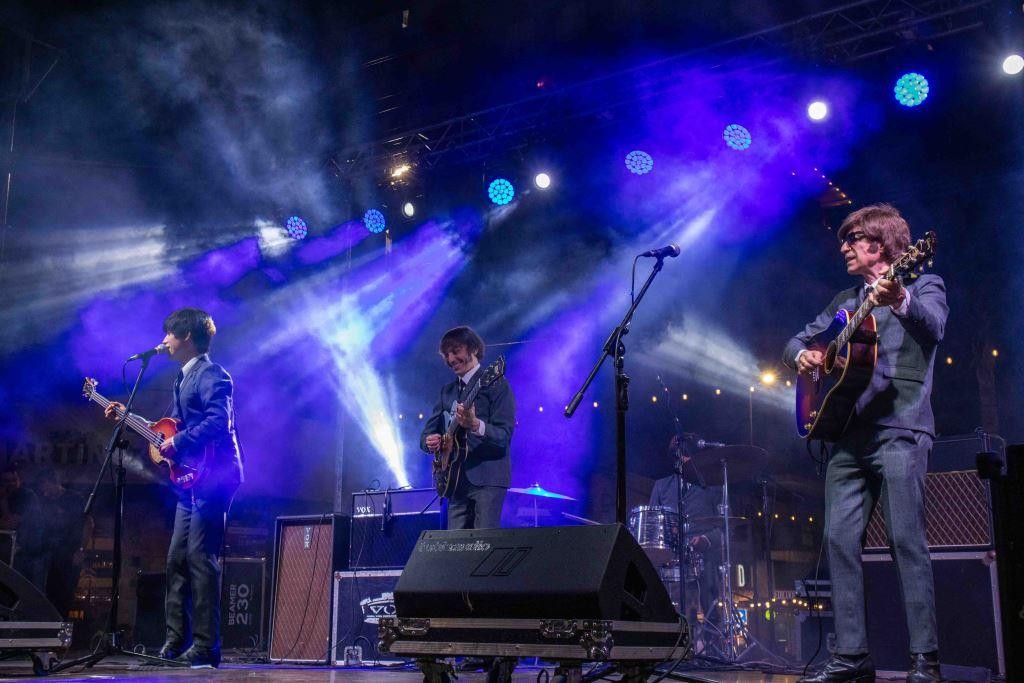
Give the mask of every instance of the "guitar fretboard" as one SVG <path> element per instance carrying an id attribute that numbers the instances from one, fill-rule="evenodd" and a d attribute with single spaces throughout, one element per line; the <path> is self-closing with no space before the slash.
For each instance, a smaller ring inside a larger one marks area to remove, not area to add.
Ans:
<path id="1" fill-rule="evenodd" d="M 125 424 L 151 444 L 155 446 L 159 447 L 163 441 L 163 435 L 153 431 L 149 427 L 149 423 L 143 418 L 134 414 L 129 414 L 124 420 Z M 105 408 L 113 402 L 95 391 L 89 392 L 89 399 Z M 125 411 L 119 408 L 114 410 L 119 417 L 124 418 Z"/>

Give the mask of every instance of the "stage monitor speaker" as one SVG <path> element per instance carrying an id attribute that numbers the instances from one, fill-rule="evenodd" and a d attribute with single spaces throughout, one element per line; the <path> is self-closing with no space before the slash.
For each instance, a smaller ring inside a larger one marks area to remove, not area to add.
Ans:
<path id="1" fill-rule="evenodd" d="M 636 541 L 622 525 L 608 525 L 439 531 L 423 532 L 394 590 L 396 613 L 401 618 L 515 618 L 590 619 L 673 622 L 679 621 L 667 592 L 651 562 Z"/>
<path id="2" fill-rule="evenodd" d="M 966 667 L 984 667 L 995 673 L 1004 674 L 1004 655 L 997 590 L 995 560 L 986 552 L 932 553 L 939 649 L 942 664 Z M 881 555 L 863 555 L 863 565 L 869 646 L 876 665 L 880 670 L 903 671 L 908 667 L 909 637 L 896 569 L 890 557 Z"/>
<path id="3" fill-rule="evenodd" d="M 276 523 L 272 604 L 269 651 L 271 661 L 298 662 L 328 662 L 331 648 L 330 611 L 332 600 L 332 579 L 334 572 L 347 568 L 348 558 L 349 516 L 328 512 L 318 516 L 278 517 Z"/>
<path id="4" fill-rule="evenodd" d="M 39 589 L 20 573 L 4 563 L 0 563 L 0 621 L 17 622 L 62 622 L 63 618 L 54 606 Z"/>

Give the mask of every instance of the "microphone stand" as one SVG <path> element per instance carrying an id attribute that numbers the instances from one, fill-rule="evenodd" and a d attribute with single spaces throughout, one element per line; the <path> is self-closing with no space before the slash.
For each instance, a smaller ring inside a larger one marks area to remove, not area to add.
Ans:
<path id="1" fill-rule="evenodd" d="M 129 415 L 139 386 L 150 361 L 150 357 L 141 357 L 142 362 L 137 378 L 125 405 L 124 414 L 116 423 L 107 446 L 105 458 L 82 514 L 89 515 L 107 468 L 113 466 L 114 474 L 114 516 L 111 601 L 106 631 L 91 654 L 57 665 L 46 673 L 54 673 L 80 665 L 90 668 L 100 661 L 110 656 L 132 657 L 161 665 L 189 667 L 188 663 L 174 661 L 134 652 L 123 647 L 117 624 L 122 560 L 122 533 L 126 471 L 124 464 L 124 451 L 126 444 L 123 439 L 124 425 Z M 118 453 L 115 465 L 113 455 L 116 449 Z"/>
<path id="2" fill-rule="evenodd" d="M 663 268 L 664 256 L 658 256 L 649 276 L 620 323 L 613 330 L 604 344 L 602 354 L 584 382 L 567 406 L 564 412 L 565 418 L 571 418 L 582 400 L 584 394 L 596 376 L 606 358 L 612 355 L 615 372 L 616 414 L 616 522 L 625 526 L 627 522 L 626 495 L 626 428 L 625 417 L 629 407 L 628 388 L 630 378 L 624 373 L 624 363 L 625 349 L 622 339 L 628 332 L 628 327 L 634 313 L 658 272 Z"/>

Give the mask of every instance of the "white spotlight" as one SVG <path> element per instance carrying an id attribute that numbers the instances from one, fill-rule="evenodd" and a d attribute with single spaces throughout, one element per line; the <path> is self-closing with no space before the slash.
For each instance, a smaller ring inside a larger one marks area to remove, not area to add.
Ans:
<path id="1" fill-rule="evenodd" d="M 415 215 L 415 205 L 411 202 L 405 202 L 402 209 L 403 213 L 406 217 L 411 218 Z"/>
<path id="2" fill-rule="evenodd" d="M 807 109 L 807 114 L 810 119 L 816 121 L 824 120 L 828 114 L 828 105 L 823 101 L 817 100 L 810 103 Z"/>
<path id="3" fill-rule="evenodd" d="M 1004 72 L 1010 75 L 1015 75 L 1021 73 L 1024 68 L 1024 57 L 1018 54 L 1014 54 L 1009 56 L 1004 60 L 1002 65 Z"/>
<path id="4" fill-rule="evenodd" d="M 541 172 L 535 176 L 535 185 L 540 189 L 546 189 L 550 187 L 551 181 L 550 176 L 546 173 Z"/>

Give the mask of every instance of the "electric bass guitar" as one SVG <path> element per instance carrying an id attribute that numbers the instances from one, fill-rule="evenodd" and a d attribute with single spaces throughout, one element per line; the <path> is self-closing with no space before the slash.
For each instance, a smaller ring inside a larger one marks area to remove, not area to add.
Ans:
<path id="1" fill-rule="evenodd" d="M 190 490 L 200 482 L 205 471 L 206 449 L 197 456 L 189 457 L 177 452 L 173 458 L 165 457 L 160 451 L 160 446 L 164 441 L 173 437 L 180 430 L 180 422 L 172 418 L 163 418 L 155 422 L 151 422 L 133 413 L 124 418 L 124 408 L 118 408 L 115 413 L 124 419 L 124 424 L 147 441 L 149 458 L 157 466 L 166 467 L 168 476 L 172 485 L 183 490 Z M 96 379 L 86 378 L 83 387 L 83 396 L 105 408 L 113 402 L 95 391 L 98 383 Z"/>
<path id="2" fill-rule="evenodd" d="M 798 432 L 804 438 L 833 442 L 839 439 L 851 420 L 858 399 L 871 382 L 877 357 L 877 324 L 872 312 L 874 305 L 867 297 L 855 312 L 840 308 L 827 329 L 815 336 L 806 348 L 823 353 L 824 362 L 822 366 L 798 375 L 796 383 L 796 416 Z M 922 269 L 935 253 L 937 242 L 936 233 L 929 231 L 892 264 L 883 277 L 888 280 L 901 279 L 917 269 Z"/>
<path id="3" fill-rule="evenodd" d="M 445 426 L 446 430 L 437 449 L 433 454 L 432 469 L 432 478 L 438 495 L 449 499 L 457 486 L 463 465 L 468 455 L 469 446 L 466 429 L 460 427 L 454 417 L 458 401 L 454 401 L 449 411 L 444 412 Z M 472 407 L 480 390 L 489 386 L 502 377 L 505 371 L 505 358 L 501 356 L 482 371 L 479 381 L 471 389 L 461 402 L 466 410 Z"/>

